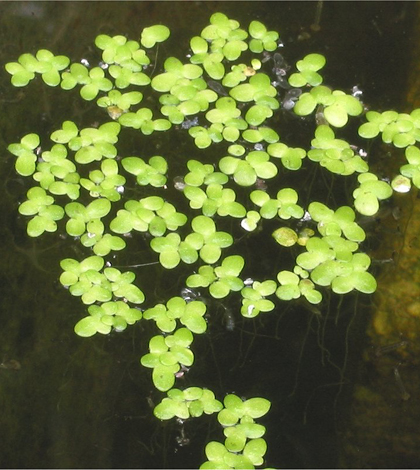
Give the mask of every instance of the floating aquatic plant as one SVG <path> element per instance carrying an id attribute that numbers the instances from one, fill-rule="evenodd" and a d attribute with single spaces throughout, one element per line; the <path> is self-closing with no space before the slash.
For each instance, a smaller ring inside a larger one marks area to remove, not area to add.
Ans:
<path id="1" fill-rule="evenodd" d="M 316 162 L 319 162 L 321 166 L 327 168 L 330 172 L 343 175 L 350 175 L 355 172 L 362 173 L 368 171 L 368 166 L 365 160 L 359 155 L 354 152 L 349 143 L 341 139 L 336 139 L 334 132 L 328 125 L 319 125 L 315 132 L 315 137 L 312 141 L 312 147 L 307 154 L 309 159 Z"/>
<path id="2" fill-rule="evenodd" d="M 216 399 L 214 393 L 210 390 L 197 387 L 189 387 L 183 390 L 173 388 L 167 392 L 167 396 L 154 409 L 154 415 L 159 419 L 164 420 L 171 419 L 176 416 L 181 419 L 187 419 L 190 417 L 200 417 L 203 413 L 212 414 L 221 410 L 223 407 L 222 403 Z"/>
<path id="3" fill-rule="evenodd" d="M 355 209 L 363 215 L 371 216 L 375 215 L 379 209 L 379 200 L 383 200 L 392 196 L 392 187 L 387 182 L 379 180 L 377 176 L 371 173 L 366 173 L 358 176 L 358 180 L 360 185 L 353 193 Z"/>
<path id="4" fill-rule="evenodd" d="M 15 163 L 15 168 L 18 173 L 22 176 L 29 176 L 33 174 L 35 170 L 37 157 L 35 150 L 40 144 L 40 137 L 36 134 L 32 133 L 25 136 L 21 138 L 20 143 L 16 143 L 8 145 L 8 150 L 13 154 L 18 157 Z"/>
<path id="5" fill-rule="evenodd" d="M 340 90 L 333 90 L 323 85 L 313 87 L 309 92 L 301 94 L 293 109 L 295 113 L 301 116 L 305 116 L 311 114 L 319 104 L 323 106 L 323 114 L 327 122 L 332 126 L 340 128 L 346 125 L 348 121 L 348 116 L 357 116 L 363 113 L 363 108 L 359 100 L 355 97 Z"/>
<path id="6" fill-rule="evenodd" d="M 376 111 L 367 111 L 366 118 L 368 122 L 364 123 L 360 126 L 358 131 L 360 136 L 366 138 L 370 139 L 375 137 L 381 133 L 383 142 L 387 143 L 391 143 L 398 148 L 404 148 L 413 145 L 420 140 L 420 115 L 419 110 L 413 110 L 410 114 L 404 113 L 398 113 L 395 111 L 387 111 L 380 113 Z"/>
<path id="7" fill-rule="evenodd" d="M 24 201 L 19 207 L 19 213 L 28 216 L 35 216 L 28 222 L 27 229 L 28 236 L 37 237 L 43 234 L 45 231 L 50 232 L 55 232 L 57 229 L 56 221 L 62 219 L 64 215 L 64 211 L 62 207 L 54 204 L 54 198 L 46 193 L 44 189 L 40 187 L 32 187 L 27 193 L 28 200 Z"/>
<path id="8" fill-rule="evenodd" d="M 155 48 L 171 35 L 166 25 L 145 26 L 137 40 L 101 34 L 94 40 L 103 61 L 92 66 L 85 60 L 78 63 L 44 49 L 4 65 L 14 86 L 24 87 L 39 74 L 45 84 L 67 90 L 79 87 L 81 99 L 97 105 L 104 118 L 86 128 L 70 118 L 50 132 L 51 148 L 34 132 L 7 146 L 19 175 L 35 181 L 17 211 L 27 219 L 27 234 L 32 237 L 57 231 L 79 246 L 80 259 L 62 258 L 60 283 L 87 306 L 88 315 L 76 322 L 75 333 L 84 337 L 123 331 L 135 322 L 152 320 L 157 333 L 149 339 L 149 352 L 141 357 L 141 365 L 152 370 L 152 380 L 157 390 L 168 393 L 154 409 L 154 415 L 162 421 L 176 417 L 183 420 L 216 413 L 225 437 L 224 443 L 212 441 L 205 448 L 207 461 L 199 468 L 254 468 L 263 464 L 266 451 L 265 427 L 254 421 L 267 414 L 271 403 L 263 398 L 243 399 L 229 393 L 221 403 L 209 389 L 194 386 L 174 388 L 176 382 L 196 361 L 192 346 L 195 334 L 205 334 L 215 305 L 231 295 L 244 320 L 275 310 L 276 303 L 302 298 L 308 304 L 321 304 L 326 291 L 341 295 L 356 291 L 370 295 L 377 288 L 374 276 L 369 272 L 371 259 L 362 249 L 366 234 L 359 224 L 358 214 L 373 216 L 394 191 L 405 193 L 413 185 L 420 188 L 420 110 L 409 113 L 366 111 L 356 94 L 324 86 L 321 71 L 326 64 L 325 56 L 313 51 L 296 62 L 296 71 L 290 73 L 286 53 L 279 54 L 279 34 L 255 19 L 246 30 L 222 13 L 214 13 L 208 25 L 190 39 L 187 58 L 164 57 L 162 66 Z M 176 283 L 185 284 L 192 294 L 151 302 L 136 282 L 136 274 L 113 267 L 116 252 L 125 252 L 139 243 L 157 259 L 158 268 L 172 270 Z M 372 173 L 366 153 L 353 145 L 345 132 L 350 117 L 360 121 L 357 135 L 368 140 L 381 136 L 384 143 L 405 150 L 406 161 L 398 175 L 390 175 L 391 184 Z M 246 272 L 254 269 L 241 254 L 232 254 L 229 248 L 258 235 L 273 245 L 273 253 L 288 253 L 261 282 L 241 275 L 246 263 Z M 340 185 L 351 189 L 348 203 L 331 206 L 335 197 L 312 198 L 306 175 L 333 175 Z M 177 135 L 171 157 L 166 154 L 173 141 L 147 140 L 154 133 Z M 121 142 L 132 135 L 140 138 L 129 154 Z M 280 140 L 284 118 L 296 126 L 296 133 L 289 128 Z M 306 137 L 295 144 L 302 128 Z M 303 182 L 292 188 L 295 175 Z M 190 272 L 180 269 L 181 260 Z"/>
<path id="9" fill-rule="evenodd" d="M 6 64 L 6 71 L 12 75 L 11 81 L 14 86 L 19 87 L 25 86 L 34 78 L 36 73 L 40 74 L 43 81 L 50 86 L 56 86 L 60 84 L 61 78 L 59 72 L 66 68 L 69 64 L 70 61 L 68 57 L 61 55 L 56 57 L 50 50 L 42 49 L 37 52 L 35 56 L 29 53 L 23 54 L 18 58 L 18 62 L 11 62 Z"/>
<path id="10" fill-rule="evenodd" d="M 204 469 L 217 468 L 252 468 L 263 463 L 263 457 L 267 449 L 267 445 L 265 441 L 262 437 L 265 433 L 265 427 L 255 423 L 254 419 L 259 418 L 266 414 L 270 407 L 270 402 L 262 398 L 251 398 L 245 401 L 233 394 L 229 394 L 224 399 L 224 407 L 218 414 L 218 420 L 225 427 L 224 432 L 226 438 L 224 444 L 213 441 L 207 444 L 205 451 L 208 461 L 202 464 L 200 468 Z"/>
<path id="11" fill-rule="evenodd" d="M 265 297 L 272 295 L 275 291 L 277 286 L 275 281 L 271 280 L 267 280 L 262 282 L 254 281 L 251 286 L 246 286 L 240 291 L 243 298 L 242 303 L 241 313 L 244 317 L 249 318 L 255 317 L 261 312 L 267 312 L 272 311 L 275 307 L 274 303 Z"/>
<path id="12" fill-rule="evenodd" d="M 193 336 L 190 330 L 186 328 L 179 328 L 172 334 L 165 337 L 161 335 L 154 336 L 149 343 L 149 353 L 141 357 L 141 363 L 144 367 L 153 368 L 152 376 L 153 382 L 156 388 L 161 391 L 167 391 L 171 389 L 175 382 L 175 374 L 180 370 L 181 366 L 190 367 L 194 362 L 194 355 L 190 348 L 190 346 L 193 341 Z"/>
<path id="13" fill-rule="evenodd" d="M 75 330 L 76 334 L 82 337 L 90 337 L 97 333 L 108 334 L 113 330 L 120 332 L 126 329 L 127 326 L 133 324 L 142 318 L 142 312 L 138 309 L 129 307 L 125 301 L 112 301 L 110 302 L 105 302 L 100 305 L 92 305 L 88 307 L 89 316 L 79 320 L 75 326 Z"/>
<path id="14" fill-rule="evenodd" d="M 288 80 L 290 85 L 294 87 L 302 87 L 308 84 L 315 87 L 321 84 L 323 80 L 322 76 L 317 72 L 322 68 L 323 68 L 326 62 L 325 57 L 320 54 L 315 53 L 306 55 L 303 59 L 297 62 L 296 67 L 299 71 L 295 73 L 291 74 Z"/>
<path id="15" fill-rule="evenodd" d="M 152 308 L 146 310 L 143 316 L 146 320 L 153 319 L 161 331 L 168 333 L 174 331 L 177 324 L 176 320 L 178 319 L 181 324 L 185 326 L 191 331 L 196 334 L 200 334 L 205 332 L 207 328 L 207 324 L 203 317 L 206 311 L 206 305 L 201 301 L 192 301 L 187 303 L 182 297 L 172 297 L 166 304 L 166 306 L 162 304 L 158 304 Z"/>

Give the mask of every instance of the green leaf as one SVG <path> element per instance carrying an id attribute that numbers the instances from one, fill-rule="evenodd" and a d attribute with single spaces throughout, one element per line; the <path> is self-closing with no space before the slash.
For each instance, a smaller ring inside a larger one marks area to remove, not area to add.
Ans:
<path id="1" fill-rule="evenodd" d="M 185 348 L 189 347 L 193 340 L 193 336 L 191 332 L 186 328 L 181 328 L 177 330 L 176 330 L 174 334 L 174 335 L 166 337 L 165 341 L 168 346 L 172 348 L 174 346 L 184 347 Z"/>
<path id="2" fill-rule="evenodd" d="M 25 147 L 29 149 L 34 149 L 40 145 L 40 139 L 38 135 L 34 133 L 32 133 L 24 136 L 21 140 L 21 144 Z"/>
<path id="3" fill-rule="evenodd" d="M 222 62 L 212 60 L 211 56 L 209 56 L 204 60 L 203 65 L 205 70 L 210 77 L 215 80 L 220 80 L 224 77 L 225 73 L 225 68 Z"/>
<path id="4" fill-rule="evenodd" d="M 152 374 L 152 379 L 155 386 L 158 390 L 164 392 L 172 388 L 175 382 L 175 374 L 180 368 L 179 364 L 170 365 L 166 366 L 162 365 L 154 368 Z"/>
<path id="5" fill-rule="evenodd" d="M 296 232 L 288 227 L 281 227 L 273 232 L 272 235 L 276 242 L 281 245 L 287 247 L 293 246 L 298 240 L 298 236 Z"/>
<path id="6" fill-rule="evenodd" d="M 173 86 L 175 85 L 179 78 L 177 74 L 168 72 L 167 72 L 154 76 L 151 82 L 151 85 L 154 90 L 161 92 L 166 92 L 170 91 Z"/>
<path id="7" fill-rule="evenodd" d="M 377 283 L 374 277 L 370 273 L 366 272 L 358 272 L 354 274 L 353 282 L 355 289 L 363 293 L 367 294 L 371 294 L 376 291 Z"/>
<path id="8" fill-rule="evenodd" d="M 374 122 L 368 122 L 361 125 L 358 130 L 358 134 L 362 137 L 367 139 L 371 139 L 375 137 L 379 134 L 380 130 L 378 123 Z"/>
<path id="9" fill-rule="evenodd" d="M 245 261 L 243 257 L 239 255 L 233 255 L 225 258 L 222 262 L 221 268 L 216 268 L 216 274 L 220 273 L 223 276 L 238 276 L 244 267 Z"/>
<path id="10" fill-rule="evenodd" d="M 179 253 L 176 251 L 163 251 L 159 256 L 159 260 L 162 266 L 167 269 L 172 269 L 176 267 L 179 263 L 181 259 Z"/>
<path id="11" fill-rule="evenodd" d="M 254 184 L 257 180 L 257 176 L 256 172 L 252 166 L 246 161 L 239 161 L 236 169 L 234 173 L 234 180 L 238 185 L 243 186 L 250 186 Z M 222 161 L 218 162 L 221 166 Z M 222 166 L 221 169 L 223 171 Z"/>
<path id="12" fill-rule="evenodd" d="M 267 31 L 265 25 L 258 21 L 255 20 L 250 23 L 249 28 L 249 32 L 252 37 L 258 39 L 263 39 Z"/>
<path id="13" fill-rule="evenodd" d="M 305 87 L 303 86 L 307 85 L 308 81 L 302 73 L 292 73 L 288 79 L 289 84 L 293 87 L 300 88 Z"/>
<path id="14" fill-rule="evenodd" d="M 325 65 L 326 61 L 325 57 L 323 55 L 315 53 L 314 53 L 306 55 L 302 60 L 301 60 L 297 62 L 297 67 L 300 71 L 307 70 L 316 71 L 320 69 Z"/>
<path id="15" fill-rule="evenodd" d="M 271 402 L 269 400 L 262 398 L 253 398 L 246 400 L 243 404 L 243 409 L 245 413 L 255 419 L 259 418 L 265 415 L 269 410 L 271 406 Z"/>
<path id="16" fill-rule="evenodd" d="M 61 143 L 62 144 L 70 142 L 70 140 L 78 135 L 79 131 L 75 123 L 71 121 L 65 121 L 62 125 L 62 129 L 55 131 L 51 134 L 51 140 L 57 143 Z"/>
<path id="17" fill-rule="evenodd" d="M 328 122 L 332 125 L 336 127 L 343 127 L 347 124 L 348 120 L 348 115 L 346 111 L 343 107 L 339 102 L 335 102 L 335 103 L 329 106 L 324 109 L 324 115 Z"/>
<path id="18" fill-rule="evenodd" d="M 212 462 L 219 462 L 223 466 L 219 467 L 209 466 L 205 467 L 201 466 L 200 468 L 218 468 L 227 469 L 226 464 L 224 460 L 224 456 L 229 452 L 224 445 L 218 442 L 212 441 L 207 444 L 205 448 L 206 457 Z"/>
<path id="19" fill-rule="evenodd" d="M 175 416 L 177 416 L 177 412 L 178 410 L 179 404 L 172 400 L 168 398 L 164 398 L 161 403 L 160 403 L 154 408 L 153 412 L 156 417 L 161 420 L 167 420 L 171 419 Z"/>
<path id="20" fill-rule="evenodd" d="M 254 439 L 248 442 L 245 446 L 243 451 L 243 455 L 251 461 L 253 465 L 258 465 L 256 466 L 262 465 L 264 461 L 263 457 L 267 450 L 267 445 L 264 439 L 258 438 L 259 439 Z"/>
<path id="21" fill-rule="evenodd" d="M 213 282 L 209 287 L 209 291 L 212 297 L 218 299 L 226 297 L 229 293 L 230 291 L 230 287 L 228 283 L 222 280 L 218 280 L 220 281 Z"/>
<path id="22" fill-rule="evenodd" d="M 99 317 L 95 316 L 90 316 L 82 319 L 75 325 L 74 330 L 77 335 L 83 337 L 88 337 L 92 336 L 97 333 L 105 334 L 109 334 L 112 328 L 108 325 L 104 324 Z"/>
<path id="23" fill-rule="evenodd" d="M 141 34 L 141 40 L 140 38 L 141 43 L 144 47 L 149 48 L 154 47 L 156 43 L 159 43 L 164 41 L 168 38 L 170 34 L 170 29 L 163 25 L 155 25 L 153 26 L 144 28 Z"/>
<path id="24" fill-rule="evenodd" d="M 28 70 L 23 66 L 19 63 L 15 62 L 10 62 L 5 65 L 5 68 L 8 73 L 12 75 L 11 80 L 12 85 L 16 87 L 21 87 L 26 86 L 35 76 L 35 72 Z"/>
<path id="25" fill-rule="evenodd" d="M 46 231 L 51 232 L 55 231 L 57 228 L 56 223 L 51 220 L 47 218 L 38 215 L 31 219 L 28 223 L 27 228 L 27 232 L 30 237 L 37 237 L 41 235 Z"/>
<path id="26" fill-rule="evenodd" d="M 219 259 L 221 255 L 221 250 L 219 246 L 215 244 L 205 244 L 202 249 L 201 247 L 200 254 L 200 258 L 208 264 L 212 264 L 216 263 Z"/>
<path id="27" fill-rule="evenodd" d="M 107 199 L 102 198 L 104 199 L 98 199 L 90 203 L 86 208 L 89 219 L 99 219 L 106 216 L 109 212 L 111 209 L 111 202 Z"/>
<path id="28" fill-rule="evenodd" d="M 300 116 L 305 116 L 311 114 L 315 109 L 317 105 L 317 102 L 315 98 L 309 93 L 304 93 L 302 94 L 301 94 L 293 109 L 295 113 L 296 114 Z"/>
<path id="29" fill-rule="evenodd" d="M 192 220 L 191 225 L 194 231 L 201 234 L 202 235 L 206 238 L 212 234 L 216 231 L 216 227 L 214 222 L 210 217 L 202 216 L 197 216 Z"/>
<path id="30" fill-rule="evenodd" d="M 15 164 L 15 168 L 18 173 L 23 176 L 28 176 L 32 175 L 35 171 L 36 167 L 36 162 L 37 158 L 34 153 L 28 151 L 19 155 L 17 159 Z"/>
<path id="31" fill-rule="evenodd" d="M 237 59 L 238 59 L 242 52 L 246 50 L 248 46 L 244 41 L 238 40 L 232 40 L 225 44 L 225 45 L 222 50 L 224 55 L 228 61 L 233 61 Z"/>
<path id="32" fill-rule="evenodd" d="M 245 120 L 252 126 L 258 126 L 264 122 L 268 118 L 272 116 L 273 114 L 272 110 L 268 107 L 264 105 L 255 105 L 249 108 L 245 116 Z"/>
<path id="33" fill-rule="evenodd" d="M 256 91 L 254 87 L 248 83 L 244 84 L 241 84 L 231 89 L 229 93 L 231 97 L 240 102 L 248 102 L 253 100 Z"/>
<path id="34" fill-rule="evenodd" d="M 354 202 L 356 210 L 360 213 L 366 216 L 373 216 L 378 212 L 379 208 L 379 202 L 377 198 L 373 193 L 368 192 L 366 193 L 361 193 L 356 197 Z"/>
<path id="35" fill-rule="evenodd" d="M 194 36 L 190 41 L 190 46 L 194 54 L 199 54 L 206 53 L 208 50 L 208 44 L 206 40 L 201 37 L 198 36 Z"/>
<path id="36" fill-rule="evenodd" d="M 53 69 L 49 71 L 42 74 L 42 79 L 47 85 L 52 86 L 56 86 L 60 84 L 61 79 L 60 75 L 57 70 Z"/>
<path id="37" fill-rule="evenodd" d="M 198 313 L 190 311 L 186 311 L 186 312 L 181 318 L 181 323 L 185 326 L 191 331 L 196 334 L 201 334 L 205 332 L 207 328 L 207 323 L 203 317 L 204 313 L 202 315 Z"/>
<path id="38" fill-rule="evenodd" d="M 242 430 L 235 426 L 233 426 L 225 429 L 225 435 L 227 435 L 227 439 L 225 441 L 225 445 L 227 449 L 231 452 L 237 453 L 242 451 L 245 445 L 246 441 L 246 436 Z"/>

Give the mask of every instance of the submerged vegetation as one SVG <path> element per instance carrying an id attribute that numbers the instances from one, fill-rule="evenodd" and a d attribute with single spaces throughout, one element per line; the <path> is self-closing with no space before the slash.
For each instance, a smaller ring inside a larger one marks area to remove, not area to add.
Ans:
<path id="1" fill-rule="evenodd" d="M 87 315 L 75 324 L 75 333 L 83 337 L 124 331 L 129 325 L 151 320 L 156 324 L 155 335 L 148 339 L 149 352 L 140 358 L 141 366 L 150 369 L 154 387 L 165 395 L 153 412 L 159 420 L 196 418 L 216 413 L 226 440 L 206 444 L 206 460 L 199 468 L 254 468 L 265 464 L 265 427 L 255 422 L 269 411 L 271 403 L 264 397 L 244 397 L 231 393 L 219 398 L 207 387 L 178 388 L 177 382 L 201 357 L 194 355 L 194 337 L 206 333 L 212 303 L 231 297 L 243 318 L 250 319 L 274 311 L 279 304 L 299 299 L 309 307 L 321 304 L 330 291 L 341 296 L 354 291 L 371 295 L 378 285 L 370 270 L 371 259 L 364 249 L 366 233 L 358 222 L 360 215 L 371 217 L 379 211 L 380 204 L 395 192 L 408 192 L 412 185 L 420 188 L 420 110 L 409 113 L 367 111 L 358 91 L 348 93 L 323 85 L 322 69 L 327 65 L 324 55 L 311 53 L 289 66 L 278 33 L 253 20 L 247 28 L 217 12 L 199 35 L 191 38 L 186 63 L 175 57 L 166 57 L 161 67 L 156 50 L 171 34 L 163 24 L 143 28 L 139 41 L 102 34 L 97 37 L 98 64 L 92 67 L 87 60 L 72 63 L 70 58 L 42 49 L 34 55 L 26 53 L 5 66 L 13 85 L 22 88 L 38 77 L 47 85 L 68 90 L 78 88 L 82 101 L 95 102 L 103 113 L 99 125 L 84 128 L 69 119 L 50 133 L 51 144 L 43 142 L 34 132 L 9 145 L 17 173 L 34 181 L 18 211 L 28 218 L 27 233 L 32 238 L 51 231 L 66 235 L 69 243 L 81 244 L 84 258 L 58 260 L 62 271 L 60 283 L 87 306 Z M 117 252 L 128 252 L 138 245 L 145 248 L 144 266 L 152 258 L 177 279 L 181 265 L 191 265 L 178 295 L 160 301 L 136 283 L 136 274 L 117 264 Z M 388 180 L 378 178 L 369 167 L 367 152 L 353 143 L 381 137 L 383 142 L 404 150 L 407 161 L 398 175 L 389 175 Z M 192 150 L 173 161 L 165 156 L 163 144 L 152 154 L 121 155 L 118 145 L 135 130 L 141 144 L 161 132 L 190 142 Z M 237 245 L 256 234 L 282 253 L 284 261 L 258 279 Z M 287 176 L 306 171 L 338 179 L 349 191 L 343 195 L 351 202 L 332 206 L 329 194 L 312 196 L 311 187 L 292 186 Z M 301 148 L 281 137 L 282 124 L 303 134 Z M 348 138 L 352 121 L 360 124 L 352 142 Z"/>

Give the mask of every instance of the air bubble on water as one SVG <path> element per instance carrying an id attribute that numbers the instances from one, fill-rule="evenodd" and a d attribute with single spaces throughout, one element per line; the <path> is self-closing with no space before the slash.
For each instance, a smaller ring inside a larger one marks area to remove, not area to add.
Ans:
<path id="1" fill-rule="evenodd" d="M 186 130 L 189 129 L 194 126 L 197 126 L 199 123 L 198 117 L 193 118 L 195 119 L 189 120 L 184 120 L 181 125 L 181 128 Z"/>
<path id="2" fill-rule="evenodd" d="M 363 91 L 358 88 L 358 86 L 353 86 L 352 89 L 352 96 L 356 97 L 357 98 L 361 96 L 362 96 L 363 92 Z"/>
<path id="3" fill-rule="evenodd" d="M 312 220 L 310 213 L 307 211 L 305 211 L 304 216 L 299 220 L 302 221 L 308 221 Z"/>
<path id="4" fill-rule="evenodd" d="M 196 300 L 199 296 L 200 298 L 200 294 L 199 292 L 187 287 L 186 287 L 182 289 L 181 290 L 181 296 L 187 303 Z"/>
<path id="5" fill-rule="evenodd" d="M 175 189 L 181 191 L 185 188 L 186 185 L 182 176 L 177 176 L 173 178 L 174 187 Z"/>
<path id="6" fill-rule="evenodd" d="M 271 54 L 269 52 L 265 51 L 263 53 L 263 60 L 262 58 L 261 62 L 264 63 L 270 60 L 271 58 Z"/>
<path id="7" fill-rule="evenodd" d="M 289 110 L 293 108 L 295 104 L 295 101 L 298 100 L 299 96 L 302 94 L 302 90 L 298 88 L 294 88 L 287 91 L 282 102 L 282 107 L 287 110 Z"/>
<path id="8" fill-rule="evenodd" d="M 247 219 L 243 219 L 240 224 L 242 228 L 249 232 L 253 230 L 250 226 L 248 221 Z"/>
<path id="9" fill-rule="evenodd" d="M 282 104 L 282 108 L 286 110 L 292 110 L 295 104 L 293 100 L 283 100 Z"/>

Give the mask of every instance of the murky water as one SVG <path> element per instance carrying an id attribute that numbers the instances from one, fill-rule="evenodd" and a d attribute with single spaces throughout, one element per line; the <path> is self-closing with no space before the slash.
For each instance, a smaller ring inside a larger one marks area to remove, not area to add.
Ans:
<path id="1" fill-rule="evenodd" d="M 146 351 L 151 329 L 143 324 L 106 337 L 78 338 L 72 328 L 84 313 L 84 307 L 58 284 L 60 257 L 77 255 L 68 241 L 52 234 L 33 241 L 26 236 L 25 222 L 16 211 L 29 186 L 14 173 L 13 160 L 4 148 L 30 131 L 46 136 L 66 119 L 85 120 L 95 115 L 94 106 L 80 105 L 77 95 L 33 84 L 22 90 L 11 87 L 7 72 L 0 69 L 1 131 L 0 187 L 1 267 L 0 298 L 0 377 L 1 428 L 0 467 L 37 468 L 196 468 L 204 460 L 203 447 L 208 440 L 223 438 L 213 419 L 205 418 L 185 423 L 159 423 L 152 415 L 151 405 L 162 397 L 152 387 L 149 371 L 140 367 L 139 359 Z M 279 31 L 290 63 L 312 51 L 326 54 L 325 82 L 345 91 L 356 85 L 364 91 L 364 101 L 379 109 L 398 108 L 403 104 L 410 47 L 410 30 L 415 4 L 408 2 L 324 2 L 318 32 L 310 28 L 317 20 L 315 2 L 184 2 L 13 2 L 0 4 L 0 50 L 1 64 L 44 47 L 75 59 L 94 56 L 93 40 L 98 33 L 123 34 L 136 40 L 142 28 L 156 23 L 166 24 L 172 31 L 171 38 L 159 53 L 184 59 L 190 37 L 200 32 L 213 12 L 220 10 L 246 27 L 254 18 Z M 337 466 L 340 434 L 349 412 L 348 403 L 361 350 L 369 299 L 354 297 L 340 305 L 333 299 L 326 311 L 318 312 L 299 307 L 287 310 L 285 305 L 255 322 L 247 322 L 215 305 L 208 334 L 195 340 L 196 362 L 181 386 L 195 385 L 212 387 L 221 397 L 228 391 L 249 396 L 263 395 L 274 403 L 267 420 L 268 466 L 285 468 L 329 468 Z M 135 271 L 146 292 L 150 289 L 157 298 L 179 293 L 178 280 L 150 265 Z M 255 278 L 267 269 L 259 260 L 279 261 L 268 251 L 262 253 L 259 239 L 239 246 L 251 265 L 256 262 Z M 153 253 L 140 250 L 119 262 L 127 264 L 154 261 Z M 296 146 L 301 138 L 286 128 L 284 137 Z M 187 149 L 180 145 L 172 146 L 172 157 Z M 135 143 L 127 143 L 127 152 L 136 152 Z M 188 437 L 189 445 L 181 444 L 183 435 Z"/>

